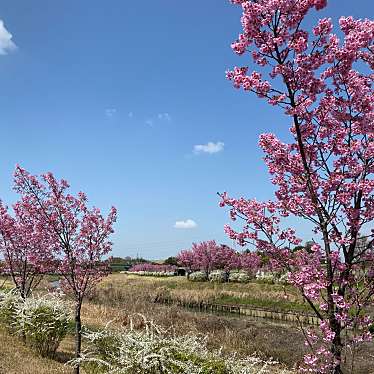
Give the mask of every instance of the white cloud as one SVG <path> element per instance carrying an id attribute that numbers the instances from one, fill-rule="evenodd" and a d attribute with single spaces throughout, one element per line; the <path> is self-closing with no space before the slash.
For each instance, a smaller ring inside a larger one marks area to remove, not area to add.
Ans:
<path id="1" fill-rule="evenodd" d="M 159 113 L 150 117 L 145 120 L 145 124 L 151 127 L 152 127 L 158 123 L 158 121 L 164 121 L 171 122 L 172 119 L 169 113 L 165 112 L 163 113 Z M 132 112 L 130 112 L 131 114 L 131 118 L 132 116 Z"/>
<path id="2" fill-rule="evenodd" d="M 208 144 L 198 145 L 194 145 L 194 153 L 197 154 L 205 153 L 212 154 L 220 152 L 224 150 L 224 143 L 222 142 L 216 142 L 218 143 L 211 142 L 206 143 Z"/>
<path id="3" fill-rule="evenodd" d="M 159 120 L 165 120 L 170 122 L 171 120 L 171 118 L 170 114 L 166 112 L 167 113 L 159 113 L 157 117 L 158 117 Z"/>
<path id="4" fill-rule="evenodd" d="M 0 55 L 6 55 L 7 53 L 17 49 L 17 48 L 16 44 L 12 41 L 12 34 L 5 28 L 4 23 L 1 19 L 0 21 Z"/>
<path id="5" fill-rule="evenodd" d="M 192 229 L 197 227 L 197 226 L 196 222 L 191 219 L 188 219 L 183 221 L 176 221 L 174 225 L 174 228 L 181 229 Z"/>
<path id="6" fill-rule="evenodd" d="M 114 108 L 109 108 L 105 110 L 105 113 L 107 117 L 112 117 L 116 114 L 117 110 Z"/>

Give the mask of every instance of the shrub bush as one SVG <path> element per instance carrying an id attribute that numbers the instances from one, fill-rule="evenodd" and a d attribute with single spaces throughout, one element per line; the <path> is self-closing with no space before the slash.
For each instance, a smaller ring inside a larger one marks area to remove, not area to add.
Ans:
<path id="1" fill-rule="evenodd" d="M 69 362 L 74 365 L 79 362 L 87 373 L 96 374 L 108 373 L 111 366 L 116 357 L 120 357 L 121 355 L 120 349 L 121 345 L 121 336 L 118 332 L 114 332 L 110 330 L 102 330 L 100 331 L 92 332 L 88 331 L 83 336 L 89 340 L 89 353 L 84 354 L 82 360 L 76 360 Z"/>
<path id="2" fill-rule="evenodd" d="M 232 270 L 231 272 L 230 270 L 229 278 L 229 282 L 237 282 L 238 280 L 239 275 L 239 271 Z"/>
<path id="3" fill-rule="evenodd" d="M 207 280 L 207 276 L 205 272 L 201 271 L 196 271 L 198 272 L 194 272 L 189 275 L 189 280 L 191 281 L 202 282 Z"/>
<path id="4" fill-rule="evenodd" d="M 62 300 L 50 294 L 40 298 L 30 298 L 26 299 L 22 306 L 17 312 L 17 324 L 21 332 L 25 337 L 28 344 L 43 356 L 53 357 L 60 343 L 68 332 L 70 316 L 70 310 Z"/>
<path id="5" fill-rule="evenodd" d="M 148 271 L 141 271 L 131 272 L 129 271 L 124 273 L 131 274 L 142 276 L 146 276 L 163 277 L 168 277 L 175 276 L 175 272 L 170 272 Z"/>
<path id="6" fill-rule="evenodd" d="M 257 280 L 263 283 L 274 284 L 275 282 L 275 278 L 274 274 L 270 272 L 258 271 L 256 274 L 256 280 Z"/>
<path id="7" fill-rule="evenodd" d="M 85 334 L 89 347 L 79 360 L 72 360 L 71 364 L 75 365 L 79 363 L 88 373 L 127 374 L 242 374 L 267 373 L 265 368 L 269 363 L 264 363 L 256 358 L 240 359 L 236 356 L 226 357 L 219 352 L 213 353 L 208 351 L 206 338 L 192 335 L 176 336 L 144 319 L 143 329 L 139 330 L 129 328 L 122 333 L 109 331 L 89 332 Z"/>
<path id="8" fill-rule="evenodd" d="M 256 275 L 256 279 L 259 281 L 263 283 L 276 284 L 288 284 L 288 273 L 276 273 L 270 272 L 258 271 Z"/>
<path id="9" fill-rule="evenodd" d="M 249 274 L 247 272 L 243 271 L 231 271 L 229 277 L 229 282 L 242 283 L 246 283 L 250 282 L 251 278 Z"/>
<path id="10" fill-rule="evenodd" d="M 209 281 L 211 282 L 218 283 L 222 283 L 227 282 L 228 278 L 227 272 L 226 272 L 222 270 L 213 270 L 209 275 Z"/>
<path id="11" fill-rule="evenodd" d="M 19 330 L 18 323 L 17 315 L 19 310 L 22 306 L 23 301 L 19 294 L 15 289 L 10 291 L 2 292 L 0 294 L 0 323 L 7 329 L 9 333 L 14 334 Z"/>
<path id="12" fill-rule="evenodd" d="M 240 283 L 249 283 L 251 279 L 250 275 L 244 272 L 239 272 L 238 280 L 236 280 Z"/>

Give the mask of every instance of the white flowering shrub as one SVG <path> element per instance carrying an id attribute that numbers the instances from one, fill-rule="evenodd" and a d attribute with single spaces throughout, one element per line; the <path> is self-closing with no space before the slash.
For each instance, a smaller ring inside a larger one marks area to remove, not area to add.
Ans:
<path id="1" fill-rule="evenodd" d="M 166 272 L 152 271 L 139 271 L 135 272 L 127 272 L 125 273 L 130 274 L 142 276 L 146 276 L 163 277 L 170 277 L 175 276 L 175 272 Z"/>
<path id="2" fill-rule="evenodd" d="M 60 343 L 68 332 L 70 316 L 70 311 L 66 304 L 60 299 L 53 295 L 49 294 L 39 298 L 32 297 L 25 300 L 21 307 L 17 312 L 17 323 L 21 333 L 25 336 L 26 342 L 40 354 L 43 356 L 53 357 Z"/>
<path id="3" fill-rule="evenodd" d="M 251 278 L 248 274 L 244 272 L 240 272 L 238 278 L 237 282 L 238 281 L 240 283 L 249 283 L 251 279 Z"/>
<path id="4" fill-rule="evenodd" d="M 12 334 L 18 331 L 18 321 L 17 316 L 19 310 L 22 306 L 23 301 L 19 294 L 15 289 L 10 291 L 2 292 L 0 294 L 0 323 Z"/>
<path id="5" fill-rule="evenodd" d="M 269 272 L 262 271 L 258 271 L 256 274 L 256 279 L 264 283 L 268 283 L 272 284 L 275 283 L 275 276 L 273 273 Z"/>
<path id="6" fill-rule="evenodd" d="M 192 281 L 200 282 L 205 281 L 207 280 L 207 276 L 205 272 L 201 271 L 197 271 L 192 273 L 189 275 L 189 280 Z"/>
<path id="7" fill-rule="evenodd" d="M 209 275 L 209 281 L 211 282 L 218 283 L 222 283 L 227 282 L 228 278 L 227 272 L 226 272 L 222 270 L 213 270 Z"/>
<path id="8" fill-rule="evenodd" d="M 229 279 L 230 282 L 245 283 L 246 283 L 250 282 L 251 278 L 246 271 L 234 271 L 234 272 L 230 272 Z"/>
<path id="9" fill-rule="evenodd" d="M 265 363 L 256 358 L 241 359 L 235 356 L 228 357 L 224 356 L 219 352 L 213 353 L 208 350 L 206 338 L 192 335 L 176 336 L 144 319 L 144 329 L 138 330 L 130 327 L 122 333 L 105 330 L 94 332 L 88 332 L 83 335 L 88 342 L 89 347 L 80 358 L 70 362 L 74 365 L 80 364 L 86 372 L 94 374 L 216 374 L 241 374 L 272 373 L 266 370 L 267 366 L 271 367 L 275 363 Z"/>
<path id="10" fill-rule="evenodd" d="M 176 274 L 174 272 L 170 271 L 141 271 L 143 272 L 138 272 L 134 274 L 141 275 L 145 275 L 151 277 L 172 277 Z M 143 274 L 138 274 L 141 273 Z"/>
<path id="11" fill-rule="evenodd" d="M 239 275 L 239 271 L 237 270 L 232 270 L 231 272 L 230 270 L 229 278 L 229 282 L 237 282 L 238 280 Z"/>
<path id="12" fill-rule="evenodd" d="M 270 272 L 258 271 L 256 275 L 256 279 L 262 282 L 266 283 L 270 283 L 275 284 L 273 283 L 284 284 L 288 284 L 288 273 L 276 273 Z"/>
<path id="13" fill-rule="evenodd" d="M 139 263 L 134 265 L 130 268 L 128 273 L 131 274 L 147 276 L 154 276 L 161 277 L 172 276 L 176 275 L 177 266 L 165 264 L 142 263 Z"/>

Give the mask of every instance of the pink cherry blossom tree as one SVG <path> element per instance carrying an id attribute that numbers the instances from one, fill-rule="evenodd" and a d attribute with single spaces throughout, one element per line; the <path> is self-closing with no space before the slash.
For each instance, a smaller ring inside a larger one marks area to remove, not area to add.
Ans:
<path id="1" fill-rule="evenodd" d="M 3 255 L 5 261 L 5 265 L 1 272 L 10 275 L 16 288 L 23 299 L 27 298 L 35 287 L 39 284 L 42 279 L 44 274 L 54 269 L 54 248 L 52 238 L 48 231 L 41 226 L 34 216 L 30 216 L 22 203 L 18 202 L 13 206 L 14 216 L 10 215 L 7 208 L 0 201 L 0 250 Z"/>
<path id="2" fill-rule="evenodd" d="M 209 241 L 198 243 L 193 243 L 191 249 L 181 251 L 177 257 L 179 263 L 184 266 L 188 267 L 190 270 L 194 271 L 201 270 L 205 272 L 207 277 L 214 268 L 214 257 L 213 252 L 215 252 L 218 246 L 214 239 Z"/>
<path id="3" fill-rule="evenodd" d="M 331 18 L 320 19 L 312 30 L 303 29 L 303 22 L 308 13 L 314 9 L 319 10 L 326 6 L 327 0 L 231 0 L 242 7 L 242 32 L 231 47 L 239 55 L 249 54 L 262 71 L 250 71 L 248 66 L 239 67 L 227 72 L 227 77 L 236 87 L 255 94 L 270 104 L 281 108 L 291 123 L 290 134 L 293 140 L 287 143 L 270 134 L 261 134 L 259 143 L 265 154 L 265 160 L 273 183 L 277 188 L 274 201 L 262 202 L 242 198 L 234 199 L 223 193 L 221 203 L 230 207 L 232 219 L 242 218 L 244 229 L 237 231 L 227 226 L 226 233 L 241 244 L 251 243 L 270 257 L 273 263 L 290 271 L 289 280 L 296 286 L 319 319 L 322 335 L 309 330 L 306 339 L 310 350 L 301 369 L 307 372 L 340 374 L 345 370 L 342 363 L 349 351 L 354 351 L 358 344 L 371 339 L 368 328 L 372 321 L 366 310 L 374 298 L 374 234 L 372 223 L 374 215 L 373 179 L 374 163 L 374 115 L 373 110 L 374 24 L 373 20 L 356 20 L 351 17 L 342 17 L 339 22 L 341 39 L 334 33 Z M 281 227 L 281 219 L 291 215 L 309 221 L 314 228 L 315 236 L 311 251 L 302 250 L 294 253 L 288 249 L 301 243 L 293 229 Z M 361 237 L 366 238 L 365 245 L 356 245 Z M 351 372 L 353 372 L 353 360 L 351 356 Z"/>
<path id="4" fill-rule="evenodd" d="M 69 184 L 64 180 L 58 180 L 50 173 L 37 177 L 30 174 L 17 165 L 15 172 L 15 190 L 21 194 L 21 200 L 25 210 L 50 232 L 58 249 L 59 266 L 58 271 L 63 277 L 62 285 L 75 300 L 75 356 L 79 359 L 81 351 L 81 308 L 84 298 L 109 271 L 103 258 L 111 251 L 110 233 L 113 233 L 113 225 L 116 219 L 116 210 L 112 207 L 108 217 L 104 218 L 98 208 L 88 209 L 86 196 L 81 192 L 74 196 L 68 193 Z M 79 365 L 75 369 L 75 373 L 79 373 Z"/>
<path id="5" fill-rule="evenodd" d="M 185 267 L 187 271 L 187 276 L 189 279 L 190 272 L 198 269 L 195 269 L 195 263 L 193 254 L 191 250 L 187 249 L 180 251 L 176 258 L 179 265 Z"/>
<path id="6" fill-rule="evenodd" d="M 240 267 L 240 258 L 238 253 L 231 248 L 225 245 L 218 245 L 215 240 L 210 240 L 199 243 L 193 243 L 191 249 L 187 250 L 183 250 L 178 254 L 177 259 L 180 264 L 193 271 L 200 270 L 205 272 L 208 277 L 211 271 L 218 269 L 229 271 Z"/>
<path id="7" fill-rule="evenodd" d="M 243 252 L 239 257 L 239 261 L 240 261 L 236 268 L 239 269 L 244 270 L 250 274 L 250 275 L 254 276 L 261 267 L 261 258 L 257 253 L 253 252 Z"/>

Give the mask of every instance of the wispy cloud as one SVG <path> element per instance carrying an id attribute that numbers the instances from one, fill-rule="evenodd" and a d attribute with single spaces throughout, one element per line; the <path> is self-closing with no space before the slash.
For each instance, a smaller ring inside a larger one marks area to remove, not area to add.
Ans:
<path id="1" fill-rule="evenodd" d="M 174 225 L 174 228 L 179 229 L 192 229 L 197 227 L 197 223 L 191 219 L 186 219 L 188 220 L 176 221 Z"/>
<path id="2" fill-rule="evenodd" d="M 164 113 L 159 113 L 150 117 L 145 120 L 145 124 L 151 127 L 152 127 L 158 123 L 159 122 L 171 122 L 172 120 L 172 118 L 170 114 L 166 112 L 162 112 Z"/>
<path id="3" fill-rule="evenodd" d="M 17 48 L 16 44 L 12 41 L 12 35 L 5 27 L 4 23 L 1 19 L 0 22 L 0 55 L 5 55 L 9 52 L 16 50 Z"/>
<path id="4" fill-rule="evenodd" d="M 159 120 L 164 120 L 169 122 L 171 121 L 171 117 L 169 113 L 165 112 L 166 113 L 159 113 L 157 116 Z"/>
<path id="5" fill-rule="evenodd" d="M 215 142 L 217 143 L 212 142 L 208 142 L 207 144 L 194 145 L 194 153 L 196 154 L 200 154 L 204 153 L 213 154 L 220 152 L 224 150 L 224 143 L 222 142 Z"/>
<path id="6" fill-rule="evenodd" d="M 117 112 L 118 111 L 114 108 L 109 108 L 105 110 L 105 115 L 108 117 L 113 117 Z"/>

